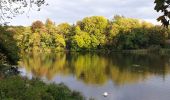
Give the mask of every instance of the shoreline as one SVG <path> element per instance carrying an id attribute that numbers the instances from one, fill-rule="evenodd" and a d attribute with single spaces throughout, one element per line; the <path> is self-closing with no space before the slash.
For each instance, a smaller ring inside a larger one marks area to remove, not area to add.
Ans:
<path id="1" fill-rule="evenodd" d="M 38 51 L 34 51 L 28 52 L 29 51 L 25 52 L 27 51 L 22 51 L 21 54 L 28 53 L 28 54 L 37 53 L 42 53 L 47 54 L 56 53 L 54 54 L 59 53 L 106 53 L 104 54 L 109 53 L 107 54 L 112 53 L 123 53 L 138 54 L 166 54 L 170 53 L 170 49 L 164 48 L 160 48 L 162 49 L 152 49 L 154 50 L 146 49 L 139 49 L 125 50 L 107 50 L 103 49 L 93 50 L 78 50 L 80 51 L 72 50 L 66 50 L 53 52 L 51 51 L 52 52 Z"/>

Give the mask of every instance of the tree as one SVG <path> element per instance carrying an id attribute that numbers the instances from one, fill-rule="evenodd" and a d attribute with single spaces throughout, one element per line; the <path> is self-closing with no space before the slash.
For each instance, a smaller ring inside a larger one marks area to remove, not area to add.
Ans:
<path id="1" fill-rule="evenodd" d="M 78 50 L 87 49 L 87 50 L 91 48 L 92 46 L 91 45 L 92 41 L 90 36 L 89 33 L 82 31 L 78 25 L 76 28 L 75 26 L 75 36 L 74 34 L 71 44 L 72 42 L 72 50 Z"/>
<path id="2" fill-rule="evenodd" d="M 40 12 L 41 6 L 45 4 L 45 0 L 0 0 L 0 23 L 2 24 L 4 24 L 2 23 L 7 24 L 6 19 L 12 19 L 12 18 L 17 16 L 17 15 L 25 13 L 27 10 L 28 12 L 32 9 L 31 8 L 35 7 L 34 8 L 36 7 L 38 12 L 39 10 Z M 48 5 L 47 3 L 46 5 Z"/>
<path id="3" fill-rule="evenodd" d="M 33 33 L 36 32 L 41 33 L 39 32 L 45 31 L 45 25 L 42 23 L 44 22 L 42 22 L 38 20 L 38 21 L 33 22 L 31 26 L 31 30 Z"/>
<path id="4" fill-rule="evenodd" d="M 149 30 L 149 35 L 148 33 L 149 37 L 149 45 L 155 45 L 164 46 L 166 39 L 168 36 L 168 34 L 167 34 L 165 29 L 163 29 L 159 26 L 156 26 L 154 27 Z"/>
<path id="5" fill-rule="evenodd" d="M 14 35 L 12 29 L 8 29 L 8 27 L 4 27 L 0 26 L 0 56 L 1 54 L 0 59 L 8 60 L 6 61 L 12 64 L 17 64 L 18 59 L 19 61 L 19 57 L 18 53 L 19 49 L 17 46 L 17 43 L 15 39 L 13 37 Z M 0 63 L 2 64 L 1 60 Z M 3 53 L 3 57 L 2 55 Z"/>
<path id="6" fill-rule="evenodd" d="M 156 4 L 154 9 L 158 12 L 162 12 L 164 14 L 157 19 L 157 20 L 162 22 L 162 24 L 166 27 L 168 27 L 170 18 L 170 9 L 169 11 L 170 4 L 170 0 L 155 0 L 154 4 L 155 3 Z"/>
<path id="7" fill-rule="evenodd" d="M 106 27 L 107 27 L 108 22 L 106 18 L 101 16 L 93 16 L 91 17 L 87 17 L 82 20 L 82 22 L 79 22 L 80 26 L 80 27 L 82 30 L 87 32 L 91 34 L 103 33 L 104 32 Z"/>
<path id="8" fill-rule="evenodd" d="M 56 28 L 55 23 L 48 18 L 45 23 L 45 25 L 46 29 L 49 34 L 55 34 L 56 32 Z"/>
<path id="9" fill-rule="evenodd" d="M 67 23 L 62 23 L 57 26 L 57 31 L 58 33 L 63 35 L 65 37 L 63 38 L 68 38 L 71 34 L 70 35 L 71 31 L 71 27 L 72 29 L 71 25 L 70 25 Z"/>
<path id="10" fill-rule="evenodd" d="M 140 28 L 142 26 L 140 22 L 138 21 L 140 20 L 130 18 L 126 18 L 122 16 L 115 16 L 108 27 L 107 33 L 108 31 L 107 40 L 107 46 L 113 48 L 112 46 L 114 46 L 119 49 L 132 49 L 137 47 L 136 44 L 137 43 L 134 43 L 136 35 L 134 35 L 138 33 L 139 32 L 134 32 L 134 30 Z"/>
<path id="11" fill-rule="evenodd" d="M 84 18 L 81 22 L 79 20 L 78 25 L 79 27 L 80 25 L 80 29 L 85 32 L 89 33 L 90 37 L 91 35 L 92 41 L 93 42 L 91 42 L 94 48 L 99 47 L 100 47 L 106 43 L 106 29 L 108 25 L 108 21 L 105 17 L 99 16 L 91 16 L 93 17 L 88 17 Z"/>

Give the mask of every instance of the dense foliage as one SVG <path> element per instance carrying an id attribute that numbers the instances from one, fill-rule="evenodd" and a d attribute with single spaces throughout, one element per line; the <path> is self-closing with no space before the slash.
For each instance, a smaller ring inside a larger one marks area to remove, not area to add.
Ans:
<path id="1" fill-rule="evenodd" d="M 51 84 L 47 85 L 44 83 L 36 79 L 30 80 L 15 76 L 16 77 L 11 77 L 1 80 L 0 81 L 0 99 L 3 100 L 37 100 L 84 100 L 84 97 L 78 92 L 69 90 L 65 85 L 61 84 L 55 85 L 57 84 Z"/>
<path id="2" fill-rule="evenodd" d="M 49 19 L 44 23 L 40 21 L 34 21 L 30 27 L 25 27 L 23 31 L 14 36 L 17 41 L 17 43 L 21 51 L 28 52 L 36 51 L 43 52 L 53 52 L 66 50 L 79 51 L 85 50 L 89 51 L 94 50 L 122 50 L 127 49 L 125 50 L 138 49 L 146 49 L 153 46 L 165 47 L 166 40 L 168 39 L 169 35 L 169 30 L 163 28 L 163 27 L 159 26 L 155 26 L 150 23 L 149 23 L 135 19 L 130 18 L 126 18 L 122 16 L 116 16 L 111 20 L 106 19 L 105 17 L 99 16 L 94 16 L 90 17 L 87 17 L 73 25 L 71 25 L 67 23 L 62 23 L 58 25 L 56 25 Z"/>
<path id="3" fill-rule="evenodd" d="M 16 30 L 18 29 L 16 27 L 15 31 L 11 28 L 5 27 L 1 27 L 0 25 L 0 49 L 1 57 L 0 55 L 1 62 L 4 58 L 6 60 L 2 62 L 0 64 L 2 63 L 6 63 L 5 61 L 7 61 L 9 63 L 16 64 L 16 63 L 19 59 L 18 52 L 19 54 L 19 48 L 17 46 L 16 40 L 14 38 L 14 34 L 17 35 L 14 33 L 19 33 L 21 32 Z M 20 28 L 19 28 L 20 30 L 22 29 Z"/>
<path id="4" fill-rule="evenodd" d="M 149 23 L 135 19 L 130 18 L 126 18 L 122 16 L 116 16 L 111 20 L 106 19 L 105 17 L 99 16 L 94 16 L 90 17 L 87 17 L 73 25 L 66 23 L 62 23 L 57 25 L 48 18 L 45 23 L 38 21 L 33 22 L 31 26 L 27 27 L 17 26 L 0 27 L 1 32 L 0 37 L 0 42 L 1 60 L 6 59 L 10 61 L 17 62 L 19 57 L 18 56 L 18 52 L 54 52 L 67 50 L 72 51 L 81 51 L 104 50 L 123 50 L 142 49 L 146 49 L 154 47 L 164 48 L 167 47 L 167 41 L 170 37 L 170 31 L 160 26 L 155 26 Z"/>

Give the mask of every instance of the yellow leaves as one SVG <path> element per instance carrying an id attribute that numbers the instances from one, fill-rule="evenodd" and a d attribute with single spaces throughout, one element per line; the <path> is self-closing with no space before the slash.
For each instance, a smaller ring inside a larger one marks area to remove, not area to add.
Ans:
<path id="1" fill-rule="evenodd" d="M 108 22 L 106 18 L 102 16 L 93 16 L 91 17 L 87 17 L 83 19 L 81 23 L 82 23 L 82 26 L 80 26 L 84 29 L 82 30 L 85 31 L 91 34 L 93 34 L 94 31 L 95 33 L 95 30 L 99 30 L 100 33 L 103 33 L 105 28 L 107 27 Z"/>
<path id="2" fill-rule="evenodd" d="M 150 28 L 154 27 L 155 26 L 151 23 L 144 21 L 140 24 L 142 24 L 142 27 L 147 29 Z"/>
<path id="3" fill-rule="evenodd" d="M 83 37 L 76 35 L 74 37 L 75 41 L 76 39 L 76 43 L 81 49 L 83 47 L 85 43 L 83 39 Z"/>
<path id="4" fill-rule="evenodd" d="M 118 38 L 125 38 L 129 37 L 125 35 L 131 34 L 133 36 L 129 38 L 133 41 L 135 49 L 136 48 L 141 46 L 137 46 L 142 44 L 138 43 L 136 47 L 136 41 L 137 41 L 133 35 L 134 34 L 141 33 L 148 34 L 147 29 L 153 27 L 153 25 L 145 22 L 141 23 L 142 22 L 136 19 L 128 18 L 127 18 L 120 16 L 115 16 L 113 20 L 114 21 L 110 21 L 104 17 L 100 16 L 93 16 L 91 17 L 87 17 L 80 21 L 75 25 L 70 25 L 67 23 L 62 23 L 57 26 L 50 20 L 48 18 L 45 25 L 41 22 L 38 21 L 33 23 L 33 24 L 30 29 L 28 26 L 24 33 L 20 36 L 18 36 L 18 39 L 23 46 L 22 49 L 31 48 L 35 45 L 39 46 L 40 49 L 49 50 L 47 49 L 56 50 L 62 50 L 66 49 L 71 50 L 76 50 L 78 51 L 82 49 L 83 50 L 91 50 L 100 49 L 104 47 L 111 49 L 116 49 L 117 44 L 115 38 L 118 36 Z M 122 33 L 125 34 L 124 37 L 120 37 L 117 35 L 122 34 Z M 33 27 L 36 31 L 34 32 L 30 31 Z M 120 39 L 121 42 L 127 39 Z M 129 41 L 128 44 L 132 44 Z M 42 31 L 45 26 L 44 30 L 46 31 Z M 143 34 L 144 38 L 146 37 Z M 147 39 L 146 42 L 148 43 Z M 158 19 L 161 20 L 161 18 Z"/>
<path id="5" fill-rule="evenodd" d="M 80 48 L 84 48 L 88 49 L 91 48 L 91 41 L 92 41 L 90 36 L 89 33 L 85 32 L 80 30 L 80 27 L 76 27 L 75 30 L 76 34 L 73 38 L 73 43 L 79 47 Z"/>
<path id="6" fill-rule="evenodd" d="M 56 50 L 58 51 L 63 50 L 66 45 L 65 41 L 62 35 L 58 34 L 55 35 L 56 39 L 55 37 Z"/>
<path id="7" fill-rule="evenodd" d="M 124 18 L 120 19 L 116 22 L 115 23 L 119 25 L 120 30 L 122 30 L 126 32 L 130 31 L 132 28 L 136 28 L 140 27 L 140 24 L 138 20 L 136 19 L 127 18 Z"/>
<path id="8" fill-rule="evenodd" d="M 119 32 L 120 30 L 119 29 L 119 25 L 118 25 L 114 23 L 115 24 L 111 25 L 111 29 L 109 30 L 109 34 L 111 38 L 115 37 Z"/>

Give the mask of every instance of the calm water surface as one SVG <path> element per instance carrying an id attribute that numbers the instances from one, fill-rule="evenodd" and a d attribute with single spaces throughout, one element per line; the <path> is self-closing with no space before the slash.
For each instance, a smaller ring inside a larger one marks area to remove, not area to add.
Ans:
<path id="1" fill-rule="evenodd" d="M 74 90 L 80 91 L 87 99 L 92 97 L 96 100 L 170 100 L 170 56 L 166 55 L 162 56 L 163 55 L 153 55 L 117 54 L 101 54 L 83 53 L 85 54 L 79 53 L 60 53 L 48 55 L 40 54 L 24 55 L 22 59 L 18 64 L 23 67 L 20 68 L 22 76 L 26 76 L 30 78 L 37 77 L 48 83 L 62 83 L 66 84 L 70 88 Z M 106 98 L 101 95 L 105 92 L 111 93 Z"/>

